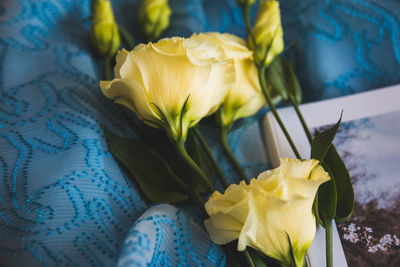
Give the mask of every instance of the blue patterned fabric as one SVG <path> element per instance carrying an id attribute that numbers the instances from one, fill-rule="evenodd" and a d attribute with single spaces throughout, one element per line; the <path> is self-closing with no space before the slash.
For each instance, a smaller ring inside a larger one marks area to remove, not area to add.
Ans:
<path id="1" fill-rule="evenodd" d="M 102 73 L 98 60 L 92 53 L 88 33 L 90 18 L 90 0 L 1 0 L 0 5 L 0 260 L 0 266 L 134 266 L 223 266 L 227 262 L 221 249 L 211 243 L 201 225 L 200 217 L 190 204 L 181 205 L 179 209 L 166 205 L 150 206 L 109 153 L 102 130 L 104 126 L 123 136 L 132 136 L 117 108 L 99 92 L 98 83 Z M 398 83 L 400 79 L 400 3 L 395 0 L 302 1 L 286 0 L 281 3 L 286 42 L 305 92 L 305 100 L 309 101 L 367 90 Z M 193 32 L 212 31 L 228 32 L 244 36 L 241 13 L 234 0 L 170 0 L 173 11 L 170 28 L 165 32 L 165 36 L 179 35 L 188 36 Z M 254 117 L 238 122 L 229 137 L 229 143 L 249 176 L 255 176 L 269 165 L 263 149 L 259 126 L 265 110 Z M 139 0 L 113 0 L 117 20 L 135 35 L 137 41 L 143 41 L 137 31 L 136 14 Z M 210 124 L 201 127 L 230 182 L 238 182 L 238 178 L 217 144 L 215 129 Z"/>

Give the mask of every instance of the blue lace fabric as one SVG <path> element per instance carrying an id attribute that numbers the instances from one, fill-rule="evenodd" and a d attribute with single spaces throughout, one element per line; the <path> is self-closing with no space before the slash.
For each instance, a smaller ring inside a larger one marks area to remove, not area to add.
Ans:
<path id="1" fill-rule="evenodd" d="M 0 266 L 141 266 L 225 266 L 226 259 L 220 247 L 213 244 L 203 229 L 199 213 L 188 203 L 176 208 L 166 204 L 151 206 L 109 153 L 104 137 L 103 126 L 125 137 L 134 136 L 115 105 L 100 94 L 98 82 L 101 78 L 100 62 L 92 52 L 88 35 L 90 23 L 90 0 L 1 0 L 0 5 L 0 172 Z M 286 0 L 281 3 L 286 45 L 302 84 L 306 102 L 368 90 L 398 83 L 400 79 L 400 2 L 393 0 L 302 1 Z M 240 9 L 233 0 L 171 0 L 172 14 L 170 27 L 163 36 L 188 36 L 194 32 L 212 31 L 229 32 L 245 37 Z M 260 126 L 265 110 L 255 116 L 237 123 L 227 139 L 249 177 L 253 177 L 269 167 L 261 139 Z M 137 29 L 136 16 L 139 0 L 112 1 L 117 21 L 133 34 L 138 42 L 142 41 Z M 230 182 L 239 182 L 238 178 L 217 143 L 215 126 L 205 124 L 201 128 Z"/>

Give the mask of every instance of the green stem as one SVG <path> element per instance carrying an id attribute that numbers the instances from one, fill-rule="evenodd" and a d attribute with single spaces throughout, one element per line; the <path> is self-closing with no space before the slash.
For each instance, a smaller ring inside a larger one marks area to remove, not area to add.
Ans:
<path id="1" fill-rule="evenodd" d="M 296 157 L 301 160 L 302 159 L 293 141 L 290 136 L 277 111 L 272 101 L 266 84 L 265 75 L 265 71 L 266 67 L 264 66 L 263 66 L 258 69 L 258 71 L 259 79 L 262 90 L 268 105 L 275 118 L 283 132 Z"/>
<path id="2" fill-rule="evenodd" d="M 194 128 L 193 126 L 194 132 L 196 136 L 200 142 L 203 148 L 207 155 L 213 166 L 222 185 L 223 185 L 224 189 L 228 187 L 229 184 L 228 183 L 225 176 L 224 175 L 218 164 L 211 151 L 203 136 L 202 135 L 197 126 L 195 126 Z"/>
<path id="3" fill-rule="evenodd" d="M 306 135 L 309 142 L 311 145 L 312 140 L 312 136 L 308 126 L 307 125 L 301 112 L 296 101 L 292 98 L 294 97 L 289 96 L 289 99 L 291 103 L 294 108 L 297 115 L 301 123 Z"/>
<path id="4" fill-rule="evenodd" d="M 279 115 L 276 110 L 275 106 L 272 101 L 268 91 L 265 78 L 265 74 L 266 66 L 264 66 L 257 64 L 258 70 L 259 79 L 262 90 L 268 105 L 270 109 L 282 130 L 292 149 L 297 158 L 302 159 L 297 149 L 286 128 L 282 122 Z M 254 45 L 255 58 L 257 58 L 257 48 L 254 36 L 251 31 L 250 18 L 250 5 L 245 5 L 241 8 L 243 8 L 243 14 L 246 30 L 252 41 Z"/>
<path id="5" fill-rule="evenodd" d="M 255 267 L 255 264 L 254 264 L 252 259 L 247 249 L 242 252 L 246 260 L 246 263 L 247 261 L 249 267 Z"/>
<path id="6" fill-rule="evenodd" d="M 242 6 L 244 22 L 245 26 L 247 32 L 249 32 L 251 31 L 250 14 L 250 6 L 249 4 L 245 4 Z"/>
<path id="7" fill-rule="evenodd" d="M 228 187 L 228 183 L 223 173 L 214 157 L 211 152 L 204 138 L 198 128 L 199 127 L 194 127 L 194 131 L 196 135 L 196 136 L 202 145 L 204 149 L 212 163 L 224 188 Z M 229 250 L 224 249 L 227 257 L 228 258 L 230 263 L 234 266 L 240 266 L 237 262 L 233 253 Z M 255 266 L 250 255 L 247 250 L 243 250 L 243 254 L 249 266 L 250 267 L 255 267 Z M 234 159 L 237 164 L 236 159 L 231 151 L 228 146 L 228 148 Z M 226 137 L 223 139 L 226 140 Z M 227 142 L 222 142 L 226 143 L 227 146 Z M 241 170 L 240 168 L 241 172 L 244 172 Z M 204 204 L 203 207 L 204 209 Z"/>
<path id="8" fill-rule="evenodd" d="M 127 28 L 125 28 L 120 25 L 118 25 L 119 32 L 123 43 L 127 46 L 128 46 L 128 49 L 132 49 L 133 48 L 135 44 L 133 36 L 125 29 Z"/>
<path id="9" fill-rule="evenodd" d="M 244 22 L 246 30 L 254 45 L 254 48 L 256 45 L 255 38 L 251 31 L 250 11 L 250 9 L 251 5 L 247 4 L 243 5 L 245 6 L 242 6 Z"/>
<path id="10" fill-rule="evenodd" d="M 241 267 L 241 265 L 239 264 L 234 251 L 236 251 L 230 247 L 232 246 L 224 245 L 222 247 L 224 251 L 229 263 L 230 263 L 230 266 L 235 267 Z"/>
<path id="11" fill-rule="evenodd" d="M 229 146 L 227 139 L 228 129 L 225 127 L 221 127 L 220 134 L 220 140 L 221 144 L 229 159 L 232 163 L 236 171 L 239 175 L 241 179 L 247 182 L 248 182 L 246 175 L 242 169 L 240 165 Z"/>
<path id="12" fill-rule="evenodd" d="M 203 174 L 207 185 L 209 184 L 213 191 L 213 188 L 211 184 L 207 178 L 201 170 L 196 164 L 190 157 L 187 153 L 185 148 L 184 147 L 183 142 L 175 142 L 179 152 L 184 160 L 194 169 L 198 169 L 199 172 Z M 191 194 L 191 196 L 193 199 L 199 206 L 205 214 L 206 215 L 207 214 L 204 205 L 204 201 L 203 199 L 197 190 L 193 190 Z M 240 266 L 237 262 L 237 261 L 233 253 L 226 253 L 226 255 L 229 261 L 232 265 L 233 266 Z M 249 266 L 250 267 L 255 267 L 255 266 L 247 250 L 246 249 L 243 253 Z M 195 129 L 195 132 L 196 136 L 200 136 L 199 140 L 205 148 L 204 143 L 208 149 L 208 147 L 205 141 L 198 129 Z M 211 150 L 210 152 L 210 153 L 212 157 Z M 201 140 L 203 140 L 204 144 L 203 143 Z"/>
<path id="13" fill-rule="evenodd" d="M 104 70 L 104 74 L 105 80 L 111 80 L 111 75 L 112 77 L 111 70 L 111 58 L 109 57 L 105 57 L 103 58 Z"/>
<path id="14" fill-rule="evenodd" d="M 203 181 L 206 185 L 209 191 L 213 191 L 214 189 L 213 185 L 211 183 L 205 174 L 192 159 L 187 152 L 184 146 L 184 142 L 180 141 L 175 141 L 174 143 L 177 150 L 184 161 L 194 172 L 198 174 L 198 175 Z"/>
<path id="15" fill-rule="evenodd" d="M 333 267 L 333 262 L 332 243 L 332 222 L 330 219 L 327 223 L 326 221 L 325 230 L 326 248 L 326 266 L 329 267 Z"/>

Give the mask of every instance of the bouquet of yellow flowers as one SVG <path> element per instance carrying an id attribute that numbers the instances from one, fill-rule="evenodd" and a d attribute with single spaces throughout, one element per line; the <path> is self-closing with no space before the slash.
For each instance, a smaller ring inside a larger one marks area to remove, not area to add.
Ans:
<path id="1" fill-rule="evenodd" d="M 248 35 L 247 41 L 231 34 L 214 32 L 196 33 L 188 38 L 174 37 L 157 40 L 169 24 L 171 11 L 166 0 L 143 0 L 138 17 L 142 32 L 150 43 L 137 45 L 130 51 L 124 49 L 117 51 L 121 44 L 131 49 L 132 39 L 127 31 L 117 27 L 109 0 L 95 0 L 93 7 L 92 42 L 98 53 L 104 60 L 105 80 L 99 82 L 103 94 L 121 106 L 121 110 L 142 141 L 121 138 L 106 130 L 108 144 L 111 152 L 135 179 L 146 197 L 154 203 L 167 202 L 172 204 L 192 199 L 204 212 L 204 225 L 214 243 L 222 245 L 235 242 L 238 251 L 228 254 L 232 265 L 245 262 L 250 266 L 263 266 L 272 260 L 283 266 L 305 266 L 304 257 L 315 235 L 317 222 L 326 229 L 327 266 L 332 266 L 332 220 L 345 220 L 351 215 L 354 205 L 354 195 L 349 175 L 343 162 L 332 144 L 341 121 L 323 132 L 318 132 L 312 136 L 298 108 L 301 98 L 301 89 L 292 67 L 281 54 L 284 50 L 283 33 L 278 2 L 274 0 L 261 0 L 254 26 L 250 22 L 250 7 L 255 1 L 237 0 L 238 4 L 242 7 L 244 20 Z M 248 179 L 227 143 L 227 135 L 236 120 L 254 115 L 266 104 L 271 110 L 289 142 L 297 159 L 282 158 L 280 167 L 262 173 L 256 178 Z M 220 142 L 242 181 L 238 184 L 229 185 L 197 125 L 212 114 L 220 130 Z M 275 109 L 275 103 L 280 100 L 290 103 L 295 109 L 311 144 L 311 159 L 307 160 L 302 158 Z M 115 56 L 114 79 L 111 78 L 110 62 Z M 214 173 L 224 189 L 223 193 L 217 190 Z"/>

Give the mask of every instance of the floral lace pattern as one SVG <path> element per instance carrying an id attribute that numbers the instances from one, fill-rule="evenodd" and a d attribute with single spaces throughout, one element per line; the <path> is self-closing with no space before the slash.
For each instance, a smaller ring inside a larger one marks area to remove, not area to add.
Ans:
<path id="1" fill-rule="evenodd" d="M 90 0 L 3 0 L 0 4 L 0 146 L 0 263 L 5 266 L 114 266 L 117 262 L 121 266 L 138 266 L 145 265 L 220 266 L 226 263 L 221 249 L 211 243 L 200 226 L 191 222 L 190 205 L 182 207 L 186 213 L 169 206 L 156 206 L 138 218 L 150 206 L 136 187 L 121 170 L 108 151 L 103 132 L 105 126 L 124 136 L 132 135 L 116 107 L 99 93 L 98 81 L 101 77 L 100 61 L 92 54 L 88 33 L 90 18 Z M 304 88 L 307 101 L 362 91 L 398 83 L 400 79 L 399 11 L 400 4 L 395 0 L 307 1 L 290 0 L 281 2 L 286 44 L 291 47 L 287 52 L 293 54 L 294 63 Z M 173 13 L 170 27 L 163 36 L 179 35 L 188 36 L 193 32 L 210 31 L 230 32 L 241 36 L 245 35 L 240 10 L 233 0 L 170 0 Z M 238 122 L 229 137 L 230 144 L 249 176 L 255 176 L 268 166 L 260 135 L 259 123 L 262 119 L 265 109 L 255 117 Z M 117 21 L 134 34 L 137 41 L 142 41 L 137 31 L 135 15 L 139 1 L 113 0 Z M 202 128 L 230 181 L 239 182 L 213 137 L 217 134 L 211 125 Z"/>

